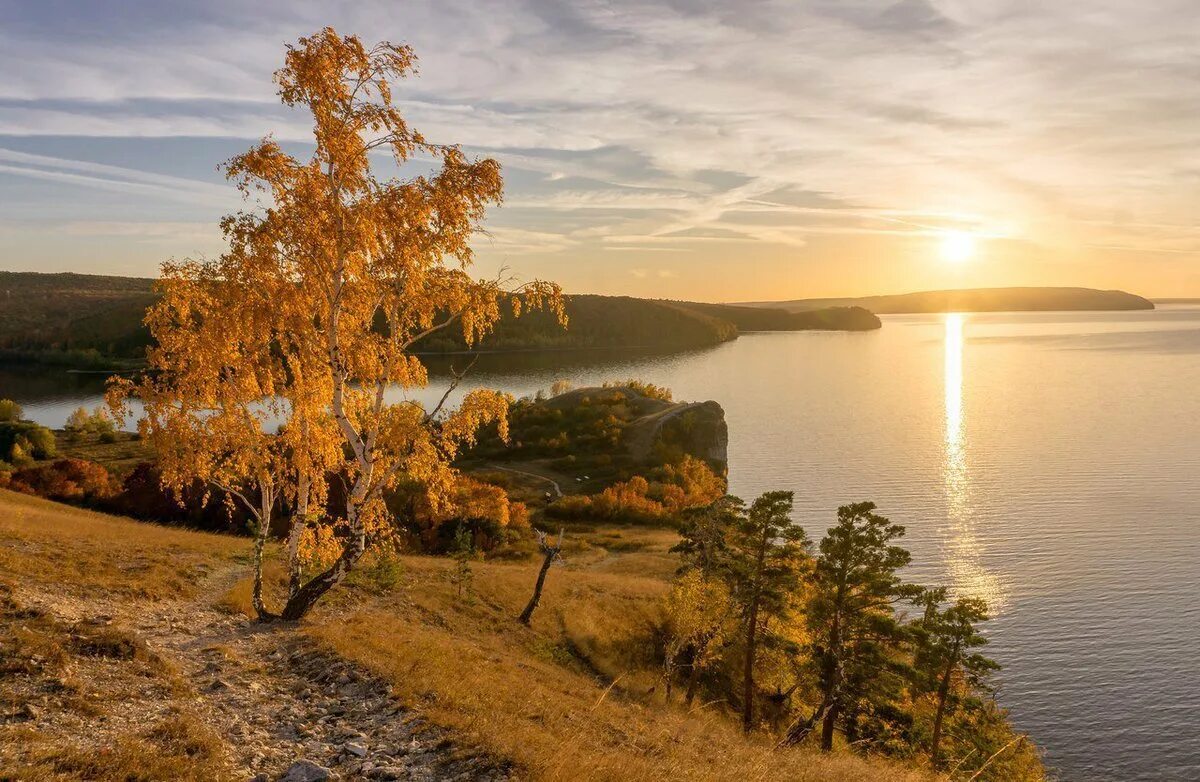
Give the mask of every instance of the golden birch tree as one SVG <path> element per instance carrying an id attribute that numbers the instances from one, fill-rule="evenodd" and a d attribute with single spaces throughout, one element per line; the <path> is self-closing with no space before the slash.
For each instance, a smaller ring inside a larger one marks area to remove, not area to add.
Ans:
<path id="1" fill-rule="evenodd" d="M 248 208 L 223 219 L 221 227 L 230 248 L 218 259 L 165 264 L 158 286 L 162 297 L 146 318 L 157 344 L 148 353 L 150 372 L 137 384 L 115 382 L 111 397 L 118 408 L 134 395 L 146 405 L 140 428 L 157 449 L 168 485 L 198 478 L 227 489 L 255 517 L 257 564 L 274 515 L 288 511 L 289 596 L 278 616 L 298 620 L 352 569 L 372 541 L 391 526 L 383 498 L 402 478 L 422 485 L 434 510 L 451 500 L 456 477 L 451 461 L 482 425 L 495 422 L 506 437 L 507 398 L 494 391 L 474 391 L 449 411 L 450 387 L 437 406 L 427 410 L 402 391 L 428 385 L 428 373 L 412 349 L 423 338 L 442 329 L 458 328 L 471 345 L 489 332 L 505 308 L 548 307 L 564 320 L 560 290 L 552 283 L 473 278 L 471 241 L 488 207 L 502 200 L 501 166 L 493 159 L 471 159 L 457 146 L 431 143 L 409 126 L 392 100 L 393 84 L 414 72 L 415 58 L 410 48 L 385 42 L 367 49 L 359 39 L 327 28 L 288 47 L 284 67 L 274 75 L 284 105 L 307 109 L 312 115 L 315 149 L 308 159 L 297 159 L 269 137 L 226 164 L 226 173 L 247 198 Z M 331 564 L 310 575 L 302 570 L 306 532 L 338 546 Z M 380 163 L 397 168 L 429 163 L 429 173 L 408 178 L 378 176 L 373 167 Z M 259 586 L 255 605 L 262 619 L 275 616 L 263 603 Z"/>

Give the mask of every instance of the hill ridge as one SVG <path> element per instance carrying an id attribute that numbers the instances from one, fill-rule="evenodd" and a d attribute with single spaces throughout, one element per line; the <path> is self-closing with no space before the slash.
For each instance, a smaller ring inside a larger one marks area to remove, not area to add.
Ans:
<path id="1" fill-rule="evenodd" d="M 834 297 L 736 303 L 730 306 L 771 308 L 797 312 L 840 306 L 859 306 L 878 314 L 924 313 L 962 311 L 987 312 L 1012 311 L 1105 311 L 1154 309 L 1154 304 L 1149 299 L 1117 289 L 1099 289 L 1077 286 L 1009 286 L 995 287 L 948 289 L 856 297 Z"/>

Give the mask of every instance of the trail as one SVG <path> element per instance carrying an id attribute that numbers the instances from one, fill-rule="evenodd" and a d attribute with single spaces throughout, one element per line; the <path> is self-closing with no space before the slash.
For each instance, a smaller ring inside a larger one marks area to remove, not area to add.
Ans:
<path id="1" fill-rule="evenodd" d="M 555 498 L 560 498 L 564 496 L 563 492 L 558 481 L 546 476 L 524 470 L 498 465 L 491 465 L 496 469 L 526 476 L 542 481 L 547 482 L 552 486 Z"/>
<path id="2" fill-rule="evenodd" d="M 210 603 L 245 575 L 244 566 L 230 566 L 210 575 L 194 600 L 142 601 L 105 596 L 85 597 L 52 593 L 24 586 L 14 593 L 22 604 L 42 609 L 61 621 L 101 621 L 138 634 L 155 653 L 170 664 L 187 684 L 176 703 L 161 703 L 161 697 L 120 711 L 104 726 L 86 726 L 86 734 L 69 739 L 94 745 L 104 731 L 138 726 L 175 706 L 189 710 L 223 738 L 236 780 L 392 779 L 399 780 L 504 780 L 510 775 L 495 762 L 455 748 L 448 737 L 392 698 L 385 682 L 316 648 L 292 626 L 261 624 L 216 610 Z M 307 761 L 328 771 L 328 777 L 285 775 L 296 761 Z"/>

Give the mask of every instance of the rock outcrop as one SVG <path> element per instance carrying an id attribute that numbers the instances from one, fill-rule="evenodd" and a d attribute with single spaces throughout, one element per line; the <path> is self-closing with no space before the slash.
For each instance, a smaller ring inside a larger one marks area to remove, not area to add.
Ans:
<path id="1" fill-rule="evenodd" d="M 585 398 L 603 394 L 621 394 L 633 416 L 624 427 L 622 441 L 630 456 L 640 461 L 653 461 L 665 451 L 679 451 L 704 460 L 722 475 L 727 469 L 728 430 L 723 409 L 717 401 L 691 402 L 672 402 L 645 395 L 635 388 L 626 386 L 575 388 L 543 402 L 549 407 L 566 408 L 580 404 Z"/>

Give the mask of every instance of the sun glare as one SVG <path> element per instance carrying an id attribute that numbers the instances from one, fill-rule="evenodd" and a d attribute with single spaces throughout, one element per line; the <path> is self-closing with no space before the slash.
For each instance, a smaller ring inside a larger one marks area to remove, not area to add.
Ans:
<path id="1" fill-rule="evenodd" d="M 961 231 L 953 231 L 945 234 L 942 239 L 941 248 L 941 255 L 943 260 L 954 263 L 961 263 L 973 257 L 975 253 L 975 238 L 972 234 Z"/>

